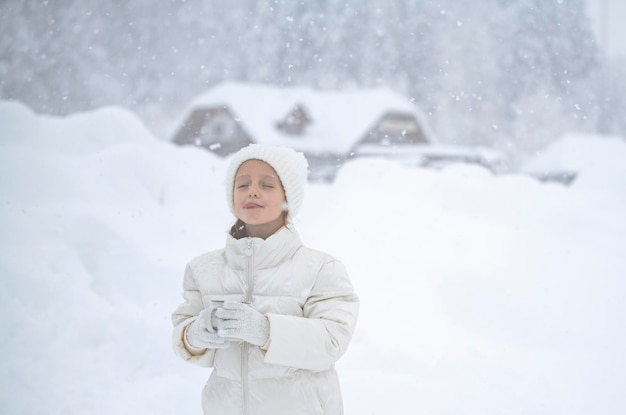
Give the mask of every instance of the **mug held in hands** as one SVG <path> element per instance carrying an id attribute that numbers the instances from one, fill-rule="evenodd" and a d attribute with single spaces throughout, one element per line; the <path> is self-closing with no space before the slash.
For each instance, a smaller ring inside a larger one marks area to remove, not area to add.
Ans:
<path id="1" fill-rule="evenodd" d="M 226 301 L 222 306 L 216 309 L 214 314 L 217 318 L 217 334 L 224 339 L 235 339 L 242 340 L 257 346 L 262 346 L 267 343 L 269 336 L 269 321 L 266 316 L 254 309 L 250 304 L 228 301 Z"/>
<path id="2" fill-rule="evenodd" d="M 187 343 L 191 346 L 197 349 L 222 349 L 227 347 L 230 345 L 212 329 L 212 320 L 216 321 L 211 309 L 204 309 L 199 314 L 197 319 L 189 325 L 185 333 Z"/>

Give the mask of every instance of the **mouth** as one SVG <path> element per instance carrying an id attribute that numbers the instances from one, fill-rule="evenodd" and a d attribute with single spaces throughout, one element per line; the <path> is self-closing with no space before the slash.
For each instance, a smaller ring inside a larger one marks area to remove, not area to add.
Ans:
<path id="1" fill-rule="evenodd" d="M 254 203 L 247 203 L 243 205 L 244 210 L 245 209 L 253 209 L 262 208 L 262 206 L 258 204 Z"/>

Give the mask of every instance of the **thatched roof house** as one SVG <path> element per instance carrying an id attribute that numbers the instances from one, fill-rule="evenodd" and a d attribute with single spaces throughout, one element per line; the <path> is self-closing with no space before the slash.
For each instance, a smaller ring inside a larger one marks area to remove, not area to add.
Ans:
<path id="1" fill-rule="evenodd" d="M 378 89 L 347 91 L 319 91 L 304 87 L 284 88 L 260 85 L 223 83 L 196 98 L 185 111 L 172 139 L 176 144 L 201 146 L 220 156 L 226 156 L 252 142 L 289 146 L 304 153 L 310 161 L 312 179 L 328 179 L 333 177 L 336 170 L 347 158 L 359 155 L 361 149 L 367 148 L 368 155 L 380 149 L 381 154 L 393 146 L 422 146 L 432 141 L 433 136 L 422 113 L 409 100 L 386 89 Z"/>

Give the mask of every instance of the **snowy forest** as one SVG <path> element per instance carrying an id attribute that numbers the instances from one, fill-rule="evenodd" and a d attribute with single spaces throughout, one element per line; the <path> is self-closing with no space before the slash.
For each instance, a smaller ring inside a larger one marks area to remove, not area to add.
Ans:
<path id="1" fill-rule="evenodd" d="M 221 83 L 275 85 L 282 96 L 263 107 L 277 108 L 292 85 L 327 91 L 352 91 L 384 86 L 421 110 L 441 147 L 479 147 L 519 158 L 518 170 L 496 171 L 475 163 L 455 162 L 433 168 L 384 157 L 353 157 L 345 160 L 332 182 L 308 182 L 303 208 L 295 223 L 305 246 L 337 256 L 348 271 L 361 303 L 356 330 L 347 352 L 337 363 L 346 415 L 626 414 L 626 301 L 626 185 L 626 52 L 614 53 L 598 28 L 599 18 L 588 9 L 610 0 L 0 0 L 0 357 L 0 410 L 3 415 L 201 415 L 201 392 L 211 371 L 182 361 L 172 350 L 172 311 L 181 303 L 186 263 L 201 253 L 222 248 L 235 218 L 229 211 L 223 183 L 230 160 L 197 146 L 175 144 L 168 135 L 192 100 Z M 344 130 L 322 130 L 311 147 L 316 152 L 322 138 L 342 138 Z M 571 173 L 570 180 L 545 181 L 535 172 Z M 368 105 L 343 105 L 361 116 Z"/>
<path id="2" fill-rule="evenodd" d="M 583 0 L 482 0 L 478 3 L 459 0 L 319 0 L 315 1 L 255 0 L 203 1 L 196 0 L 132 1 L 66 0 L 62 1 L 8 0 L 0 3 L 0 99 L 21 101 L 39 113 L 61 115 L 117 104 L 136 112 L 159 137 L 191 99 L 217 83 L 229 80 L 285 86 L 308 86 L 324 90 L 336 90 L 384 86 L 404 95 L 427 114 L 439 140 L 443 143 L 490 146 L 503 150 L 534 152 L 562 134 L 573 131 L 626 135 L 626 64 L 606 56 L 593 34 Z"/>

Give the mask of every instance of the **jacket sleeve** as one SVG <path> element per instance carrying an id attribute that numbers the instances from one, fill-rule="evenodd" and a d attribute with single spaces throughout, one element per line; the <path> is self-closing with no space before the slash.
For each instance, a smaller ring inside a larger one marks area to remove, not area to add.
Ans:
<path id="1" fill-rule="evenodd" d="M 268 363 L 317 371 L 328 369 L 344 354 L 352 337 L 358 316 L 359 298 L 355 293 L 344 266 L 341 262 L 334 259 L 323 265 L 309 296 L 303 307 L 303 317 L 270 313 L 267 316 L 270 322 L 270 340 L 266 347 L 264 362 Z"/>
<path id="2" fill-rule="evenodd" d="M 185 340 L 185 336 L 187 328 L 197 317 L 204 307 L 201 294 L 197 287 L 197 284 L 191 267 L 187 265 L 184 276 L 183 283 L 183 297 L 185 301 L 175 309 L 172 315 L 172 322 L 174 327 L 173 334 L 173 344 L 175 352 L 184 359 L 192 363 L 202 366 L 212 367 L 215 353 L 215 349 L 197 349 L 190 346 Z"/>

